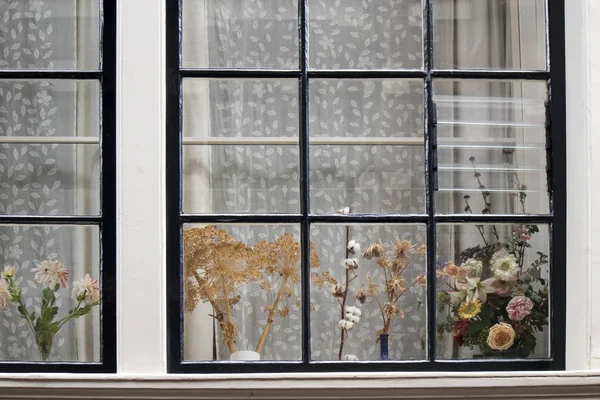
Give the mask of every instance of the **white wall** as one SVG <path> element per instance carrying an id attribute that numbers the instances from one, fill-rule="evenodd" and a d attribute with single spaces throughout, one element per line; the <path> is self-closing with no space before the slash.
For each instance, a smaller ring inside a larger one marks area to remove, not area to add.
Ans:
<path id="1" fill-rule="evenodd" d="M 119 372 L 130 374 L 161 374 L 166 372 L 166 349 L 164 222 L 165 205 L 164 200 L 164 0 L 119 0 L 119 123 L 118 142 L 119 290 L 118 294 Z M 568 191 L 568 253 L 567 368 L 574 370 L 600 368 L 600 235 L 594 228 L 600 225 L 600 185 L 593 185 L 594 171 L 600 171 L 600 0 L 565 0 L 567 4 L 567 67 Z M 599 287 L 594 295 L 590 289 Z"/>

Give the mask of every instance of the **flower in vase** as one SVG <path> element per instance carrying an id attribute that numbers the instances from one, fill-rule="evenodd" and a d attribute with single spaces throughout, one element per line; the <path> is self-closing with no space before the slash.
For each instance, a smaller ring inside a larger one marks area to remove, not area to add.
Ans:
<path id="1" fill-rule="evenodd" d="M 413 252 L 415 246 L 408 240 L 403 239 L 397 241 L 394 246 L 394 255 L 395 259 L 403 263 L 410 259 Z"/>
<path id="2" fill-rule="evenodd" d="M 98 280 L 92 279 L 88 273 L 83 278 L 73 283 L 72 296 L 72 300 L 80 301 L 86 305 L 91 305 L 98 302 L 100 298 L 100 291 L 98 287 Z"/>
<path id="3" fill-rule="evenodd" d="M 427 280 L 425 274 L 422 274 L 422 273 L 418 275 L 416 279 L 416 283 L 422 285 L 426 285 Z"/>
<path id="4" fill-rule="evenodd" d="M 6 278 L 10 278 L 15 276 L 16 272 L 16 268 L 13 266 L 5 266 L 4 270 L 2 274 L 2 277 Z"/>
<path id="5" fill-rule="evenodd" d="M 517 296 L 510 300 L 506 308 L 506 310 L 510 319 L 516 321 L 521 321 L 530 314 L 534 306 L 532 300 L 525 296 Z"/>
<path id="6" fill-rule="evenodd" d="M 58 261 L 44 260 L 34 268 L 32 270 L 35 274 L 34 278 L 38 283 L 47 284 L 49 288 L 54 289 L 60 284 L 63 288 L 67 287 L 68 274 L 69 274 L 68 270 L 64 269 L 64 264 Z"/>
<path id="7" fill-rule="evenodd" d="M 352 354 L 349 354 L 344 356 L 344 360 L 349 361 L 358 361 L 358 357 L 357 356 Z"/>
<path id="8" fill-rule="evenodd" d="M 11 295 L 8 289 L 8 284 L 5 279 L 1 278 L 0 279 L 0 311 L 4 308 L 8 306 L 9 303 L 12 296 Z"/>
<path id="9" fill-rule="evenodd" d="M 362 304 L 364 304 L 368 295 L 367 291 L 361 287 L 357 289 L 356 289 L 354 293 L 354 298 Z"/>
<path id="10" fill-rule="evenodd" d="M 345 319 L 341 319 L 338 323 L 341 329 L 349 330 L 353 329 L 354 325 L 354 323 Z"/>
<path id="11" fill-rule="evenodd" d="M 361 253 L 361 247 L 360 245 L 356 240 L 351 240 L 348 242 L 347 249 L 350 254 L 356 255 Z"/>
<path id="12" fill-rule="evenodd" d="M 469 320 L 477 316 L 481 312 L 482 304 L 481 300 L 475 299 L 476 300 L 464 301 L 462 302 L 458 309 L 458 313 L 459 317 L 465 320 Z"/>
<path id="13" fill-rule="evenodd" d="M 494 294 L 495 294 L 501 297 L 509 297 L 511 294 L 517 282 L 517 278 L 513 278 L 513 279 L 506 281 L 498 279 L 491 285 L 495 288 Z"/>
<path id="14" fill-rule="evenodd" d="M 385 256 L 385 250 L 383 246 L 380 241 L 377 241 L 377 242 L 368 247 L 364 252 L 362 256 L 366 259 L 369 260 L 379 258 Z"/>
<path id="15" fill-rule="evenodd" d="M 493 284 L 496 279 L 494 278 L 490 278 L 483 281 L 478 277 L 467 277 L 465 283 L 456 284 L 459 288 L 467 291 L 467 300 L 478 299 L 484 304 L 487 300 L 487 294 L 495 291 Z"/>
<path id="16" fill-rule="evenodd" d="M 515 256 L 504 251 L 496 252 L 492 257 L 491 262 L 491 269 L 495 276 L 499 279 L 506 281 L 508 281 L 516 277 L 518 272 L 518 265 Z"/>
<path id="17" fill-rule="evenodd" d="M 342 264 L 345 269 L 349 270 L 353 270 L 358 269 L 358 259 L 356 258 L 348 258 L 344 260 Z"/>
<path id="18" fill-rule="evenodd" d="M 457 345 L 462 346 L 464 343 L 464 336 L 466 335 L 468 328 L 469 324 L 469 320 L 457 320 L 451 328 L 451 333 Z"/>
<path id="19" fill-rule="evenodd" d="M 501 351 L 506 350 L 513 345 L 516 334 L 512 326 L 509 324 L 503 322 L 495 325 L 490 328 L 488 336 L 487 343 L 491 349 Z"/>
<path id="20" fill-rule="evenodd" d="M 467 277 L 480 277 L 483 267 L 483 265 L 481 261 L 472 258 L 468 258 L 463 264 L 462 262 L 461 268 L 462 268 L 466 271 L 467 275 Z"/>

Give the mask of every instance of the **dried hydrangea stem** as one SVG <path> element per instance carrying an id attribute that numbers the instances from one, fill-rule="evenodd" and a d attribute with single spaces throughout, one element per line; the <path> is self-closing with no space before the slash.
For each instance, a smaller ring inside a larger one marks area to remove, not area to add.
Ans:
<path id="1" fill-rule="evenodd" d="M 345 306 L 347 298 L 349 287 L 350 282 L 349 277 L 349 269 L 346 269 L 345 276 L 345 288 L 343 298 L 341 305 L 341 319 L 344 319 L 345 315 Z M 338 355 L 338 360 L 342 360 L 343 349 L 345 340 L 345 335 L 346 329 L 341 329 L 341 334 L 340 345 Z M 348 247 L 349 239 L 349 229 L 350 229 L 348 225 L 346 225 L 346 230 L 345 259 L 349 258 L 349 251 Z"/>
<path id="2" fill-rule="evenodd" d="M 288 280 L 290 275 L 285 275 L 275 300 L 271 309 L 268 316 L 267 322 L 264 328 L 258 343 L 255 352 L 260 353 L 261 351 L 271 326 L 274 321 L 274 318 L 277 308 L 282 296 Z"/>

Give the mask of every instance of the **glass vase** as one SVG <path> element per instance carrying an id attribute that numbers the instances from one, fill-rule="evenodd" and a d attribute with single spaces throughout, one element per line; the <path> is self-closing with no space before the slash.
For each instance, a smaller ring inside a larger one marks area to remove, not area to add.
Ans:
<path id="1" fill-rule="evenodd" d="M 389 346 L 388 348 L 389 334 L 380 334 L 379 338 L 380 350 L 380 360 L 390 360 L 389 355 Z"/>
<path id="2" fill-rule="evenodd" d="M 51 331 L 38 331 L 35 333 L 36 343 L 36 347 L 41 357 L 42 361 L 47 361 L 50 355 L 52 348 L 55 333 Z"/>

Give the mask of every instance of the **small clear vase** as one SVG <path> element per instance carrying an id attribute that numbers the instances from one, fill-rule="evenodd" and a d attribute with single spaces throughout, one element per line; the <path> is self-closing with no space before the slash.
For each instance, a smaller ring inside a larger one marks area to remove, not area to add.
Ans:
<path id="1" fill-rule="evenodd" d="M 50 331 L 37 331 L 35 335 L 36 339 L 36 347 L 40 355 L 42 361 L 47 361 L 49 358 L 52 349 L 55 333 Z"/>
<path id="2" fill-rule="evenodd" d="M 382 333 L 384 334 L 380 334 L 379 338 L 380 350 L 380 360 L 390 360 L 389 355 L 389 334 Z"/>

